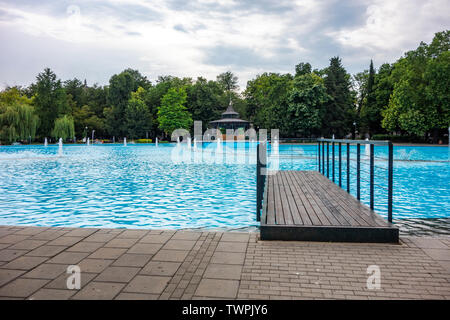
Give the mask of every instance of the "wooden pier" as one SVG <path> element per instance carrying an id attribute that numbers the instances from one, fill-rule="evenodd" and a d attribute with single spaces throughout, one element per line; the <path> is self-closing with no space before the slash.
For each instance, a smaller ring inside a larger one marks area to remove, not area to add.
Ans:
<path id="1" fill-rule="evenodd" d="M 260 224 L 260 234 L 262 240 L 288 240 L 311 241 L 360 242 L 399 243 L 399 231 L 396 227 L 318 172 L 312 171 L 279 171 L 275 174 L 266 176 Z"/>

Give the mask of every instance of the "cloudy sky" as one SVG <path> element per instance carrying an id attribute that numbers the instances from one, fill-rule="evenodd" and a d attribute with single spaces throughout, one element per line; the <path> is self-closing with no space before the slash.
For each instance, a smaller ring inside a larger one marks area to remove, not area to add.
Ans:
<path id="1" fill-rule="evenodd" d="M 74 78 L 87 79 L 88 83 L 107 84 L 110 76 L 128 67 L 136 68 L 154 82 L 158 75 L 169 75 L 194 77 L 202 76 L 212 80 L 220 73 L 231 69 L 239 77 L 241 89 L 245 88 L 246 81 L 263 72 L 292 72 L 296 63 L 309 62 L 316 68 L 326 67 L 331 56 L 340 55 L 348 72 L 355 73 L 366 68 L 372 58 L 376 67 L 385 62 L 393 62 L 407 50 L 415 49 L 421 41 L 430 42 L 434 33 L 450 28 L 450 0 L 212 0 L 101 0 L 97 1 L 71 0 L 20 0 L 6 1 L 0 0 L 0 86 L 30 84 L 45 67 L 50 67 L 62 79 Z"/>

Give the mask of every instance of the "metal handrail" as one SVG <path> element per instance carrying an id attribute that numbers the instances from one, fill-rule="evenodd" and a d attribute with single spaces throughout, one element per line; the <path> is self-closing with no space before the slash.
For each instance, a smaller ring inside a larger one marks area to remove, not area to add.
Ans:
<path id="1" fill-rule="evenodd" d="M 369 174 L 369 198 L 370 208 L 374 210 L 375 197 L 374 186 L 375 188 L 374 178 L 375 174 L 374 155 L 374 145 L 388 146 L 388 166 L 387 170 L 388 190 L 388 221 L 392 223 L 393 195 L 393 145 L 391 141 L 364 140 L 330 139 L 321 138 L 317 139 L 318 145 L 317 153 L 318 167 L 318 171 L 330 179 L 330 142 L 331 144 L 331 163 L 332 167 L 331 174 L 331 180 L 336 183 L 335 164 L 335 147 L 338 143 L 338 183 L 341 188 L 342 186 L 342 144 L 346 144 L 347 148 L 346 152 L 347 192 L 350 193 L 350 160 L 354 160 L 350 158 L 350 146 L 355 144 L 357 149 L 356 164 L 356 189 L 357 199 L 360 200 L 361 180 L 361 144 L 370 145 L 369 162 L 370 171 Z"/>
<path id="2" fill-rule="evenodd" d="M 267 142 L 260 142 L 257 146 L 257 152 L 256 175 L 256 220 L 260 222 L 261 216 L 262 204 L 264 196 L 263 197 L 264 193 L 266 178 L 267 156 Z"/>

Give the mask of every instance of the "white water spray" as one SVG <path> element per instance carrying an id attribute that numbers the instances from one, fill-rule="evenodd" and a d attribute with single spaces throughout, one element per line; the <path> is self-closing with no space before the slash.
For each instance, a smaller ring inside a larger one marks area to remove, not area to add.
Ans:
<path id="1" fill-rule="evenodd" d="M 90 144 L 90 140 L 88 136 L 86 143 L 88 147 Z"/>
<path id="2" fill-rule="evenodd" d="M 125 136 L 124 138 L 124 142 L 123 143 L 125 144 L 123 144 L 126 148 L 127 144 L 127 140 Z"/>
<path id="3" fill-rule="evenodd" d="M 366 156 L 370 156 L 370 146 L 371 145 L 367 144 L 365 146 L 365 154 Z M 367 138 L 364 140 L 369 141 L 369 139 Z"/>
<path id="4" fill-rule="evenodd" d="M 62 157 L 63 153 L 63 145 L 62 138 L 59 138 L 59 142 L 58 155 L 60 157 Z"/>
<path id="5" fill-rule="evenodd" d="M 48 142 L 46 137 L 45 136 L 44 145 L 46 148 L 48 146 Z"/>
<path id="6" fill-rule="evenodd" d="M 155 143 L 156 148 L 158 145 L 158 139 L 156 136 Z"/>
<path id="7" fill-rule="evenodd" d="M 187 143 L 188 149 L 191 149 L 191 139 L 189 136 L 187 139 Z"/>
<path id="8" fill-rule="evenodd" d="M 193 140 L 193 148 L 195 152 L 197 149 L 197 141 L 195 137 Z"/>

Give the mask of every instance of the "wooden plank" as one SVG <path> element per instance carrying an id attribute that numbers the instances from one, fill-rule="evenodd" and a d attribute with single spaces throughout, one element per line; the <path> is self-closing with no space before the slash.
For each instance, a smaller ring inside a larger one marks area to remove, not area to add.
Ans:
<path id="1" fill-rule="evenodd" d="M 283 178 L 283 171 L 278 171 L 276 174 L 279 182 L 280 194 L 281 204 L 283 208 L 283 210 L 284 224 L 289 225 L 295 224 L 294 223 L 294 222 L 291 210 L 287 196 L 287 192 L 285 182 Z"/>
<path id="2" fill-rule="evenodd" d="M 301 217 L 293 196 L 290 184 L 287 179 L 287 175 L 288 175 L 287 171 L 280 171 L 281 176 L 283 181 L 284 188 L 289 206 L 293 224 L 303 224 L 303 221 Z"/>
<path id="3" fill-rule="evenodd" d="M 287 177 L 294 195 L 294 199 L 296 202 L 304 224 L 309 225 L 322 225 L 319 219 L 313 210 L 306 198 L 298 183 L 296 182 L 290 173 Z"/>
<path id="4" fill-rule="evenodd" d="M 273 176 L 267 176 L 268 191 L 267 194 L 268 198 L 267 215 L 267 224 L 275 224 L 275 212 L 274 201 L 275 203 L 274 196 Z"/>
<path id="5" fill-rule="evenodd" d="M 331 198 L 338 200 L 347 210 L 361 225 L 380 226 L 385 226 L 389 223 L 380 216 L 374 212 L 368 207 L 354 198 L 345 191 L 324 177 L 321 177 L 321 179 L 316 178 L 317 183 L 321 184 L 325 190 L 327 190 L 330 194 Z"/>
<path id="6" fill-rule="evenodd" d="M 317 205 L 315 201 L 312 198 L 311 192 L 307 189 L 302 180 L 298 178 L 295 174 L 294 174 L 290 176 L 294 179 L 293 180 L 298 186 L 304 199 L 308 205 L 307 207 L 308 213 L 311 218 L 312 221 L 314 216 L 314 220 L 318 221 L 317 225 L 328 225 L 330 224 L 328 219 L 327 218 Z"/>
<path id="7" fill-rule="evenodd" d="M 317 210 L 318 210 L 323 213 L 323 214 L 329 222 L 324 225 L 342 225 L 339 221 L 328 209 L 318 197 L 316 193 L 316 192 L 313 191 L 311 187 L 305 179 L 305 176 L 300 172 L 302 171 L 294 171 L 293 174 L 295 176 L 301 181 L 303 182 L 303 187 L 307 190 L 308 190 L 311 197 L 312 205 L 316 212 L 317 214 Z M 313 203 L 315 203 L 317 207 L 315 207 Z"/>
<path id="8" fill-rule="evenodd" d="M 329 186 L 326 190 L 321 184 L 323 176 L 319 174 L 319 176 L 312 172 L 307 172 L 309 173 L 305 173 L 305 178 L 315 191 L 317 195 L 322 201 L 327 208 L 334 213 L 335 217 L 340 221 L 341 225 L 347 225 L 358 226 L 363 225 L 368 226 L 368 224 L 364 222 L 364 220 L 359 221 L 352 216 L 351 212 L 345 207 L 340 205 L 339 199 L 333 195 L 330 195 L 332 190 L 336 185 Z"/>
<path id="9" fill-rule="evenodd" d="M 329 196 L 327 192 L 323 192 L 317 182 L 313 181 L 310 176 L 306 173 L 304 173 L 304 178 L 308 183 L 310 187 L 315 193 L 316 196 L 323 204 L 333 216 L 337 220 L 339 221 L 340 225 L 346 226 L 351 225 L 351 221 L 348 216 L 348 214 L 345 209 L 342 208 L 336 203 L 334 198 Z"/>
<path id="10" fill-rule="evenodd" d="M 282 206 L 281 203 L 279 184 L 277 175 L 275 174 L 273 177 L 274 190 L 275 196 L 275 218 L 276 224 L 285 224 Z"/>

